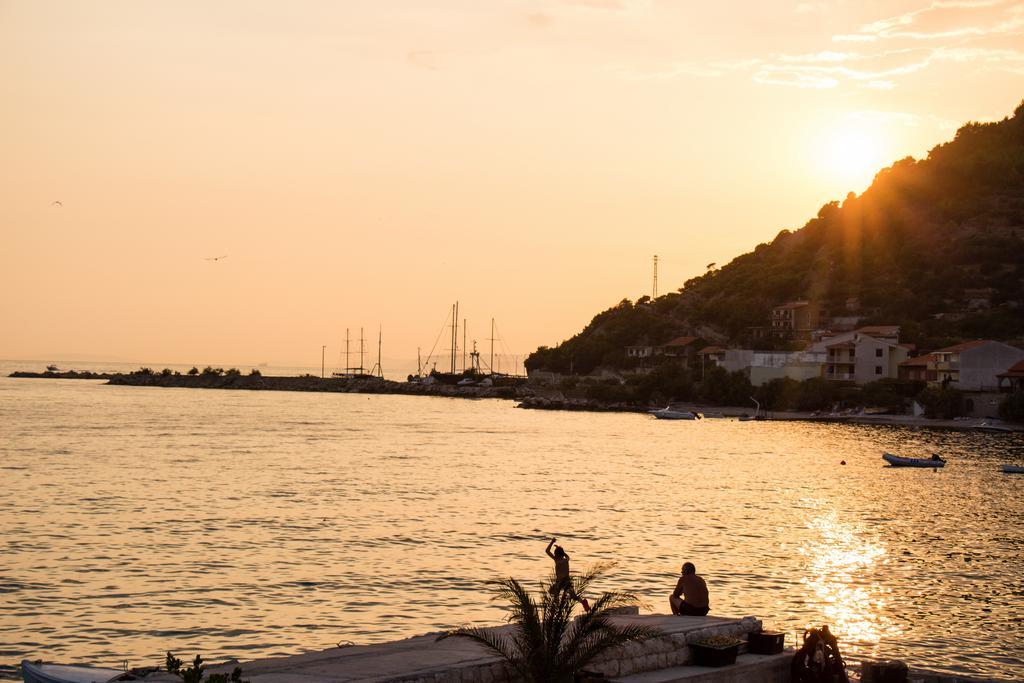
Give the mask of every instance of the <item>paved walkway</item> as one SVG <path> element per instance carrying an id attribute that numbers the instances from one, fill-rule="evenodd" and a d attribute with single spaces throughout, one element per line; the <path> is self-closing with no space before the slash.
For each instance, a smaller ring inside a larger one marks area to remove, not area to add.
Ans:
<path id="1" fill-rule="evenodd" d="M 437 642 L 435 633 L 399 641 L 370 645 L 353 646 L 285 657 L 261 659 L 241 663 L 244 678 L 255 683 L 341 683 L 351 681 L 372 681 L 459 680 L 444 674 L 455 669 L 500 666 L 500 659 L 490 655 L 484 648 L 468 640 L 455 638 Z M 644 615 L 640 616 L 617 616 L 612 619 L 619 624 L 637 623 L 658 628 L 677 639 L 693 632 L 721 626 L 747 627 L 751 622 L 733 618 L 713 617 L 686 617 L 667 615 Z M 209 672 L 231 672 L 232 663 L 210 668 Z M 514 627 L 504 626 L 492 630 L 506 633 Z M 165 680 L 163 675 L 147 677 L 147 681 Z M 484 672 L 481 680 L 488 680 L 488 675 Z"/>

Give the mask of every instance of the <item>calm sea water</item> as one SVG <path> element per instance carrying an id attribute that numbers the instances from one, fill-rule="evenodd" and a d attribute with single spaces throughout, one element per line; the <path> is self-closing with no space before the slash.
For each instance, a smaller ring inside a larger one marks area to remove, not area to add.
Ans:
<path id="1" fill-rule="evenodd" d="M 714 615 L 755 615 L 791 633 L 808 625 L 830 624 L 848 657 L 899 657 L 924 668 L 1024 680 L 1024 477 L 1001 474 L 1000 462 L 1024 463 L 1022 437 L 805 423 L 663 422 L 640 415 L 525 411 L 508 402 L 408 397 L 110 387 L 96 381 L 0 380 L 0 676 L 11 676 L 22 657 L 134 666 L 159 664 L 163 653 L 242 659 L 387 640 L 469 623 L 498 623 L 503 613 L 486 592 L 485 581 L 503 575 L 540 580 L 551 568 L 543 552 L 548 536 L 557 535 L 578 568 L 599 560 L 618 562 L 602 585 L 637 592 L 657 611 L 664 611 L 681 562 L 691 559 L 709 582 Z M 882 450 L 908 454 L 943 453 L 951 463 L 942 471 L 883 468 Z"/>

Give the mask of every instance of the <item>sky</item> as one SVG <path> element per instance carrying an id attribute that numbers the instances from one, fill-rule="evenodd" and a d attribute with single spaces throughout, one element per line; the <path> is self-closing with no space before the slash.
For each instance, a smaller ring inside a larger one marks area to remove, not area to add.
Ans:
<path id="1" fill-rule="evenodd" d="M 865 189 L 877 170 L 908 155 L 920 158 L 965 122 L 1002 119 L 1024 98 L 1024 3 L 1001 0 L 664 3 L 656 0 L 392 1 L 0 1 L 0 359 L 89 357 L 176 363 L 319 365 L 322 353 L 337 361 L 346 335 L 382 333 L 385 358 L 447 355 L 443 326 L 455 300 L 486 358 L 494 318 L 506 353 L 522 355 L 573 336 L 600 310 L 652 292 L 652 256 L 659 255 L 659 293 L 805 223 L 822 204 Z"/>

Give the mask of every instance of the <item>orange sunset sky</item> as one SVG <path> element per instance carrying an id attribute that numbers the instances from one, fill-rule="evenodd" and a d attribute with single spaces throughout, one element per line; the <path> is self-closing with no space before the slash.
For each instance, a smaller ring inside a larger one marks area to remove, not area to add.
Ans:
<path id="1" fill-rule="evenodd" d="M 1024 3 L 1003 1 L 660 2 L 655 0 L 286 2 L 0 0 L 0 358 L 48 360 L 77 355 L 155 362 L 319 364 L 322 344 L 335 361 L 347 328 L 384 329 L 384 357 L 410 359 L 430 349 L 455 299 L 483 348 L 494 316 L 509 347 L 519 354 L 564 340 L 617 300 L 651 293 L 651 255 L 659 254 L 661 292 L 809 220 L 823 203 L 864 189 L 877 169 L 907 155 L 920 157 L 966 122 L 1008 116 L 1024 95 Z"/>

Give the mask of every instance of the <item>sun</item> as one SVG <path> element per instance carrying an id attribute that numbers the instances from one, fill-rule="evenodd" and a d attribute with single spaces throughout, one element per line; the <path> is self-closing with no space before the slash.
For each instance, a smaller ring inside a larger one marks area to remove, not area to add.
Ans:
<path id="1" fill-rule="evenodd" d="M 824 157 L 822 161 L 829 175 L 838 181 L 846 184 L 848 190 L 860 192 L 867 188 L 878 171 L 886 165 L 882 139 L 878 132 L 858 127 L 847 127 L 828 134 L 821 152 Z"/>

